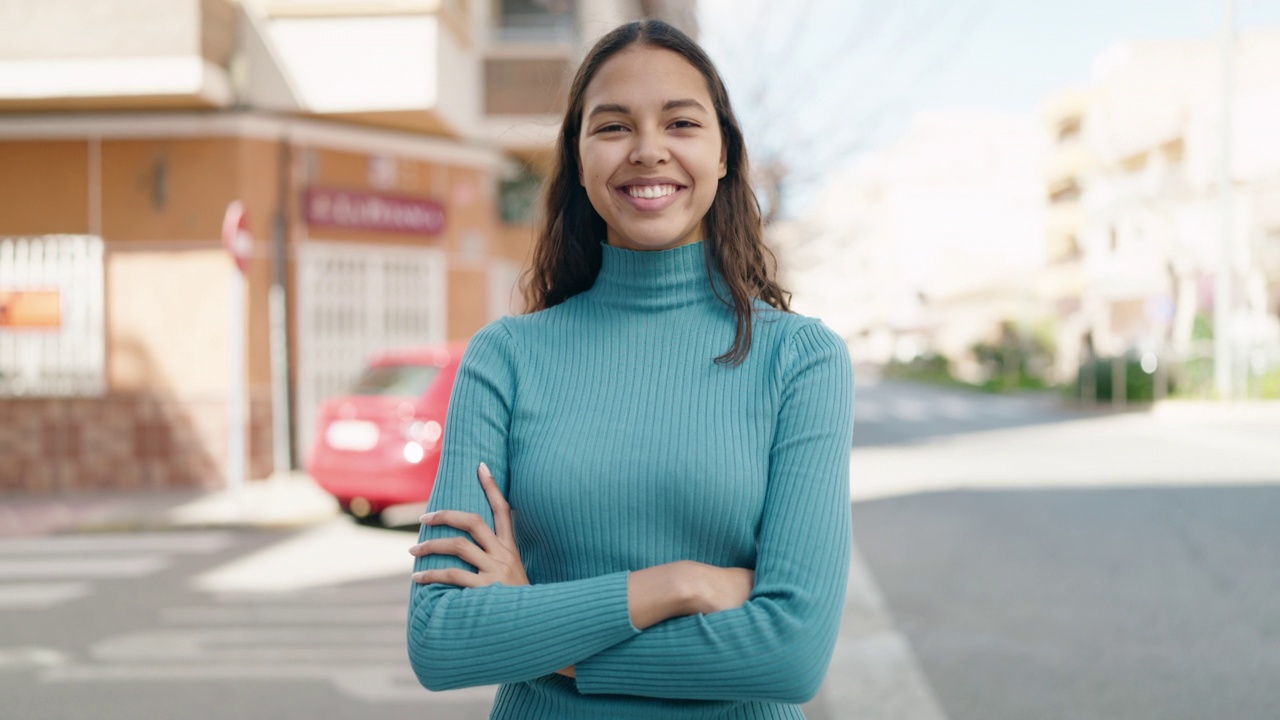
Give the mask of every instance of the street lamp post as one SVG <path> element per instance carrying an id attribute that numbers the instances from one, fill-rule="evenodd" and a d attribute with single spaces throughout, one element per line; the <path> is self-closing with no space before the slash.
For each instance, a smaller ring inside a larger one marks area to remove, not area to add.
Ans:
<path id="1" fill-rule="evenodd" d="M 1221 217 L 1221 240 L 1214 294 L 1214 378 L 1217 395 L 1222 401 L 1233 398 L 1233 320 L 1232 282 L 1234 278 L 1234 223 L 1232 181 L 1232 111 L 1234 88 L 1234 59 L 1235 25 L 1234 0 L 1223 0 L 1223 23 L 1221 41 L 1221 54 L 1222 76 L 1219 183 L 1219 197 Z"/>

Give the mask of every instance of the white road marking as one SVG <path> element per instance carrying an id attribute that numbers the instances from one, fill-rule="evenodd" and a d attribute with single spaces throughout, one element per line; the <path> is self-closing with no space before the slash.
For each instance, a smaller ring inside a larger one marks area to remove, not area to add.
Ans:
<path id="1" fill-rule="evenodd" d="M 0 555 L 20 555 L 27 556 L 39 554 L 119 552 L 133 553 L 156 552 L 179 553 L 210 553 L 224 549 L 232 543 L 233 537 L 230 533 L 220 532 L 201 533 L 173 532 L 134 534 L 112 533 L 42 537 L 0 539 Z"/>
<path id="2" fill-rule="evenodd" d="M 165 608 L 162 612 L 163 621 L 168 624 L 197 625 L 237 625 L 252 624 L 275 625 L 340 624 L 366 624 L 393 623 L 403 626 L 407 618 L 407 607 L 405 603 L 385 603 L 348 606 L 320 606 L 221 607 L 211 606 Z"/>
<path id="3" fill-rule="evenodd" d="M 18 560 L 8 559 L 0 560 L 0 579 L 9 578 L 102 578 L 139 577 L 153 574 L 169 566 L 169 560 L 160 556 L 140 556 L 134 557 L 59 559 Z"/>
<path id="4" fill-rule="evenodd" d="M 16 647 L 8 648 L 0 647 L 0 670 L 8 669 L 35 668 L 47 668 L 59 666 L 67 662 L 66 655 L 56 649 L 37 647 Z"/>
<path id="5" fill-rule="evenodd" d="M 257 665 L 236 664 L 232 665 L 71 665 L 49 668 L 40 675 L 47 682 L 141 682 L 219 680 L 253 681 L 322 680 L 328 681 L 343 694 L 358 700 L 380 702 L 411 702 L 427 704 L 484 703 L 492 700 L 496 687 L 489 686 L 435 693 L 420 687 L 406 663 L 374 665 L 367 664 L 318 666 L 269 664 Z"/>
<path id="6" fill-rule="evenodd" d="M 282 592 L 398 575 L 408 582 L 413 563 L 407 548 L 417 540 L 408 533 L 358 526 L 345 518 L 336 518 L 284 541 L 200 575 L 191 581 L 197 589 L 215 592 Z"/>
<path id="7" fill-rule="evenodd" d="M 63 582 L 43 583 L 36 582 L 32 583 L 8 583 L 0 584 L 0 610 L 37 608 L 43 609 L 65 603 L 88 594 L 89 584 L 79 582 Z"/>

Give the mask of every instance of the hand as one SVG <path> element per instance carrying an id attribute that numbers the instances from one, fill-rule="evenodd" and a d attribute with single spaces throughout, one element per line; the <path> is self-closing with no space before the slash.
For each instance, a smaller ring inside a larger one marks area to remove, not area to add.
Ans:
<path id="1" fill-rule="evenodd" d="M 495 529 L 491 529 L 480 515 L 448 510 L 428 513 L 420 517 L 425 525 L 443 525 L 467 532 L 472 540 L 463 537 L 437 538 L 414 545 L 409 550 L 410 554 L 419 557 L 429 555 L 452 555 L 475 567 L 475 572 L 459 568 L 427 570 L 413 574 L 413 579 L 420 584 L 440 583 L 462 587 L 482 587 L 497 583 L 510 586 L 530 585 L 516 544 L 510 506 L 502 495 L 487 466 L 481 463 L 477 474 L 492 509 Z"/>

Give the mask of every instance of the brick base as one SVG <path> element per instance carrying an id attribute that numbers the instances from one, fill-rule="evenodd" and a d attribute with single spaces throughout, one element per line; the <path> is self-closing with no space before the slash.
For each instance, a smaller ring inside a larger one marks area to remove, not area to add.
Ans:
<path id="1" fill-rule="evenodd" d="M 224 486 L 227 439 L 226 403 L 182 401 L 150 395 L 114 395 L 101 398 L 0 398 L 0 492 L 51 493 L 76 490 L 163 488 L 216 488 Z M 250 404 L 249 475 L 253 478 L 266 477 L 271 471 L 270 402 L 256 400 Z"/>

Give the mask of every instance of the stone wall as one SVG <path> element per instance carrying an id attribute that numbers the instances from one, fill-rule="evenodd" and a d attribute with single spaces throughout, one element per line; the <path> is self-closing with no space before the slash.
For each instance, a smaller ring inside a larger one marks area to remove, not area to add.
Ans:
<path id="1" fill-rule="evenodd" d="M 216 488 L 225 485 L 226 403 L 181 401 L 152 395 L 138 394 L 87 398 L 0 398 L 0 493 L 23 492 L 41 494 L 86 490 L 165 488 Z M 251 404 L 249 477 L 265 477 L 271 472 L 270 422 L 269 401 L 256 400 Z"/>

